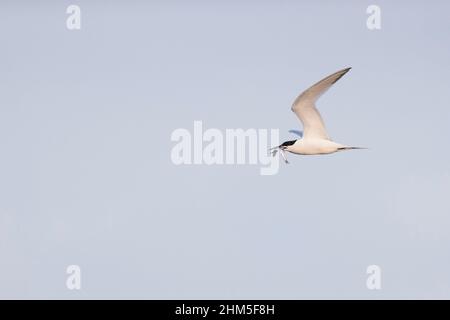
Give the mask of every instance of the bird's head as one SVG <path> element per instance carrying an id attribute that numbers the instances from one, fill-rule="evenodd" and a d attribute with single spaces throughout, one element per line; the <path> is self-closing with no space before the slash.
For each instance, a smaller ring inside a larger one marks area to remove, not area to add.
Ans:
<path id="1" fill-rule="evenodd" d="M 283 158 L 286 163 L 289 163 L 286 157 L 285 153 L 286 149 L 289 152 L 288 147 L 294 144 L 297 140 L 293 140 L 289 141 L 286 141 L 281 144 L 281 145 L 274 147 L 268 150 L 271 152 L 272 156 L 274 156 L 276 155 L 278 150 L 280 150 L 280 154 L 281 154 Z"/>
<path id="2" fill-rule="evenodd" d="M 290 146 L 294 144 L 297 140 L 289 140 L 291 141 L 286 141 L 282 143 L 279 147 L 280 149 L 285 150 Z"/>

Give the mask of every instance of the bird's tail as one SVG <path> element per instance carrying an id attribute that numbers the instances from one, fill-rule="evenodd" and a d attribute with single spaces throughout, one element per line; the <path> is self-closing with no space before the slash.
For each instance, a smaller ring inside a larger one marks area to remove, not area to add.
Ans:
<path id="1" fill-rule="evenodd" d="M 344 146 L 346 147 L 342 147 L 338 148 L 338 151 L 348 150 L 363 149 L 369 149 L 365 147 L 360 147 L 348 146 Z"/>

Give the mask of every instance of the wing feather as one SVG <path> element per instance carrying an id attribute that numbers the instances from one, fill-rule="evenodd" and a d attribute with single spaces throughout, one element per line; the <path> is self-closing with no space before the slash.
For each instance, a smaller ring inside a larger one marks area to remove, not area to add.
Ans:
<path id="1" fill-rule="evenodd" d="M 324 122 L 320 114 L 315 105 L 316 101 L 336 82 L 352 68 L 346 68 L 326 77 L 309 88 L 297 97 L 292 106 L 291 110 L 295 113 L 302 123 L 304 128 L 304 138 L 310 138 L 329 139 Z"/>

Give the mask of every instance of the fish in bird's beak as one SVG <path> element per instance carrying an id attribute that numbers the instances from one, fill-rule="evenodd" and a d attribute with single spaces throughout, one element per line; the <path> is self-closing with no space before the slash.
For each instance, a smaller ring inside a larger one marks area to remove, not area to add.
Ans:
<path id="1" fill-rule="evenodd" d="M 290 163 L 289 162 L 287 159 L 284 149 L 285 151 L 286 147 L 280 147 L 279 150 L 280 148 L 280 153 L 282 156 L 286 164 Z"/>
<path id="2" fill-rule="evenodd" d="M 272 156 L 272 157 L 276 156 L 277 152 L 280 151 L 280 153 L 282 156 L 285 162 L 285 163 L 289 163 L 286 156 L 285 151 L 286 147 L 282 145 L 276 147 L 274 147 L 270 149 L 269 150 Z"/>

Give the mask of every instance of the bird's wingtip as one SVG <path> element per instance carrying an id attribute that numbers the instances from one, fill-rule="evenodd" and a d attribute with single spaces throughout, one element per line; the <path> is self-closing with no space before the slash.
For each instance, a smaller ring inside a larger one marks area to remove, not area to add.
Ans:
<path id="1" fill-rule="evenodd" d="M 332 84 L 336 83 L 339 80 L 353 67 L 348 67 L 346 68 L 341 70 L 337 72 L 330 76 L 331 77 L 335 76 L 335 78 L 333 80 Z"/>

